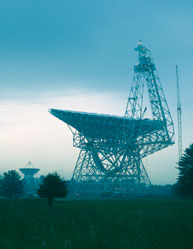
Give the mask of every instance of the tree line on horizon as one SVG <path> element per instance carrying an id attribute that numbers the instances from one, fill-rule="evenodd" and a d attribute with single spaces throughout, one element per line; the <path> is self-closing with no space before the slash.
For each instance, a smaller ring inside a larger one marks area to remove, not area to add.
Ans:
<path id="1" fill-rule="evenodd" d="M 177 183 L 172 186 L 173 194 L 179 197 L 188 197 L 193 198 L 193 143 L 187 148 L 186 148 L 184 153 L 180 159 L 177 164 L 178 164 L 177 168 L 179 172 L 177 180 Z M 37 193 L 40 198 L 48 198 L 48 206 L 52 206 L 55 198 L 66 197 L 67 193 L 68 194 L 66 181 L 62 178 L 56 173 L 49 173 L 44 177 L 37 190 Z M 15 170 L 10 170 L 4 173 L 0 178 L 0 196 L 10 199 L 23 197 L 24 193 L 24 183 L 19 173 Z"/>
<path id="2" fill-rule="evenodd" d="M 54 198 L 60 197 L 64 197 L 66 196 L 68 192 L 67 190 L 66 181 L 62 178 L 56 173 L 49 173 L 44 177 L 37 190 L 37 193 L 40 198 L 47 198 L 48 200 L 48 204 L 49 206 L 53 206 Z M 0 195 L 6 198 L 10 199 L 17 198 L 21 198 L 24 194 L 24 182 L 21 178 L 20 174 L 15 170 L 8 170 L 10 171 L 4 173 L 0 178 Z"/>

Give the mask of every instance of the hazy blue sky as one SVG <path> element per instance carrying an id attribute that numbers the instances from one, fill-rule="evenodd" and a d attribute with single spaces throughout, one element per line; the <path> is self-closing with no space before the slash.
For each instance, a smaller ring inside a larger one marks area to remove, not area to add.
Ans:
<path id="1" fill-rule="evenodd" d="M 42 173 L 57 170 L 65 176 L 70 178 L 79 151 L 72 147 L 72 138 L 70 132 L 64 124 L 54 118 L 47 112 L 48 108 L 55 107 L 62 109 L 70 109 L 123 115 L 133 75 L 133 67 L 137 59 L 137 53 L 132 50 L 141 38 L 144 45 L 151 49 L 162 84 L 176 126 L 176 103 L 175 64 L 179 66 L 181 97 L 183 116 L 183 146 L 186 147 L 193 142 L 193 112 L 192 108 L 193 102 L 193 71 L 192 67 L 193 49 L 193 1 L 165 0 L 161 1 L 153 0 L 119 0 L 31 0 L 27 1 L 21 0 L 0 0 L 0 139 L 0 160 L 1 170 L 24 167 L 30 159 L 35 167 L 40 167 Z M 177 159 L 177 145 L 176 145 L 150 157 L 144 161 L 153 183 L 175 183 L 177 172 L 175 168 Z"/>

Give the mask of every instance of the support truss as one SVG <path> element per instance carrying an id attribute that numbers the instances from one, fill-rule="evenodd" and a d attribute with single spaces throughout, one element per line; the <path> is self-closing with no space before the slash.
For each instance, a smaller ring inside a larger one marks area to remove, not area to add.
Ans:
<path id="1" fill-rule="evenodd" d="M 72 179 L 79 182 L 86 181 L 92 182 L 93 181 L 101 182 L 106 181 L 117 183 L 119 182 L 121 184 L 122 181 L 132 182 L 134 185 L 142 183 L 145 184 L 150 184 L 150 180 L 148 176 L 142 161 L 139 154 L 130 153 L 130 154 L 126 153 L 122 151 L 118 154 L 114 155 L 113 153 L 105 153 L 102 151 L 98 152 L 91 148 L 81 150 L 74 170 Z"/>
<path id="2" fill-rule="evenodd" d="M 142 161 L 143 158 L 174 143 L 174 128 L 172 119 L 164 93 L 149 50 L 143 46 L 141 41 L 135 50 L 139 53 L 138 63 L 134 68 L 134 76 L 130 92 L 124 117 L 105 115 L 100 115 L 96 114 L 57 110 L 51 109 L 50 113 L 67 123 L 73 134 L 73 146 L 80 148 L 80 152 L 73 174 L 72 179 L 74 183 L 101 183 L 97 186 L 110 186 L 114 188 L 118 186 L 118 190 L 132 189 L 136 186 L 149 185 L 150 181 Z M 153 119 L 144 119 L 144 112 L 147 110 L 143 108 L 143 101 L 144 91 L 147 87 Z"/>
<path id="3" fill-rule="evenodd" d="M 174 132 L 173 123 L 162 87 L 153 62 L 149 50 L 139 43 L 137 48 L 135 50 L 139 52 L 139 57 L 137 65 L 134 68 L 134 76 L 125 113 L 125 118 L 136 120 L 141 120 L 141 124 L 138 128 L 138 133 L 136 136 L 135 126 L 130 125 L 130 137 L 126 136 L 127 132 L 123 127 L 122 136 L 126 137 L 125 142 L 111 150 L 94 145 L 94 141 L 91 141 L 90 146 L 87 145 L 90 143 L 84 143 L 85 147 L 81 149 L 73 175 L 73 179 L 77 181 L 86 181 L 91 180 L 100 181 L 104 179 L 111 179 L 111 181 L 121 181 L 124 179 L 138 183 L 150 184 L 150 180 L 142 162 L 142 158 L 166 147 L 174 142 Z M 159 121 L 162 125 L 162 129 L 156 129 L 151 132 L 144 132 L 143 119 L 144 114 L 143 105 L 144 87 L 145 83 L 147 87 L 152 111 L 153 120 Z M 80 143 L 81 137 L 80 133 L 76 133 L 74 141 Z"/>

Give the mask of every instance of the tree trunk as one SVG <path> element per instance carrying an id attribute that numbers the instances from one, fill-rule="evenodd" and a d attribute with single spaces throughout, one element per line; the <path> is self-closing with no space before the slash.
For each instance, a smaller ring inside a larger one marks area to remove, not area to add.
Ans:
<path id="1" fill-rule="evenodd" d="M 53 197 L 48 197 L 48 205 L 49 207 L 53 207 L 53 203 L 54 199 Z"/>

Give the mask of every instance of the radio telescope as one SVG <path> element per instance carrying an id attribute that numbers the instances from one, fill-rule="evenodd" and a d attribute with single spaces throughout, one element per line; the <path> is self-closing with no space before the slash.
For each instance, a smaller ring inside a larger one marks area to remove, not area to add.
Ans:
<path id="1" fill-rule="evenodd" d="M 24 174 L 24 178 L 26 179 L 30 179 L 33 178 L 36 173 L 38 173 L 39 169 L 38 168 L 34 168 L 31 162 L 29 161 L 26 166 L 25 168 L 20 168 L 20 171 Z"/>
<path id="2" fill-rule="evenodd" d="M 143 46 L 141 40 L 135 49 L 138 53 L 138 61 L 134 68 L 134 75 L 124 116 L 118 116 L 81 112 L 54 109 L 50 109 L 49 112 L 56 117 L 66 123 L 69 127 L 73 135 L 73 146 L 81 149 L 73 174 L 72 179 L 76 182 L 87 182 L 91 181 L 99 182 L 103 181 L 118 182 L 131 182 L 137 184 L 150 185 L 150 180 L 143 164 L 142 159 L 155 152 L 174 144 L 174 127 L 172 119 L 164 93 L 159 78 L 157 74 L 155 65 L 151 56 L 150 50 Z M 144 114 L 146 110 L 143 105 L 144 89 L 147 89 L 152 115 L 151 119 L 144 118 Z"/>
<path id="3" fill-rule="evenodd" d="M 39 172 L 39 169 L 38 168 L 34 168 L 31 162 L 29 161 L 26 166 L 25 168 L 20 168 L 19 170 L 23 173 L 24 177 L 24 182 L 25 192 L 29 194 L 35 194 L 38 187 L 39 183 L 38 179 L 33 176 Z"/>

